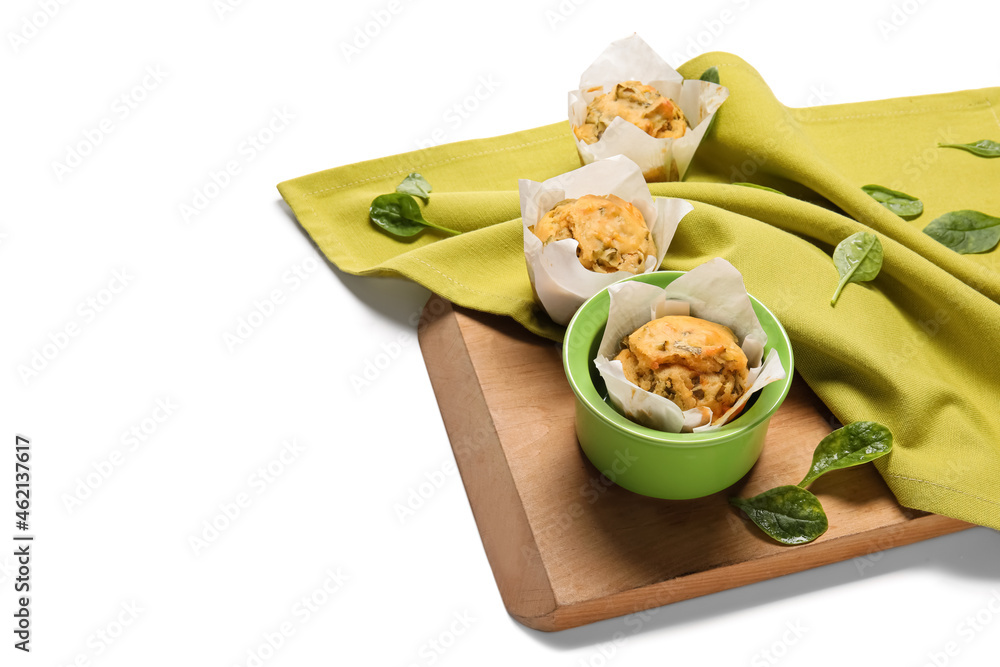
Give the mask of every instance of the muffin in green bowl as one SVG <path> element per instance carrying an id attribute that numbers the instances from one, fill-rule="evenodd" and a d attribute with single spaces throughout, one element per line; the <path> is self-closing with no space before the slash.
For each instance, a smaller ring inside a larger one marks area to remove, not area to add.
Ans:
<path id="1" fill-rule="evenodd" d="M 576 400 L 576 432 L 583 451 L 596 468 L 612 481 L 633 492 L 662 499 L 691 499 L 719 492 L 735 483 L 749 471 L 761 453 L 770 421 L 789 391 L 794 370 L 792 348 L 786 332 L 775 316 L 751 294 L 747 296 L 767 338 L 763 354 L 775 351 L 785 371 L 784 378 L 766 385 L 754 395 L 736 418 L 714 430 L 672 433 L 647 427 L 626 418 L 609 403 L 605 384 L 594 363 L 607 325 L 610 301 L 609 289 L 604 289 L 583 304 L 568 325 L 562 349 L 564 368 Z M 627 278 L 664 288 L 685 273 L 677 271 L 661 271 Z"/>

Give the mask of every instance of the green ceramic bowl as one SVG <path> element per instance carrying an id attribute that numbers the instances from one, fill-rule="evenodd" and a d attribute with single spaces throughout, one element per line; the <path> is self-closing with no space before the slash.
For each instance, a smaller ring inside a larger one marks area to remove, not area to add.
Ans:
<path id="1" fill-rule="evenodd" d="M 633 492 L 662 499 L 691 499 L 719 492 L 735 483 L 749 471 L 761 454 L 770 420 L 788 394 L 794 369 L 791 344 L 784 329 L 772 313 L 754 297 L 749 298 L 768 338 L 765 355 L 773 348 L 777 351 L 787 373 L 785 380 L 769 384 L 753 398 L 740 416 L 719 430 L 703 433 L 666 433 L 634 423 L 617 412 L 606 400 L 605 386 L 594 364 L 607 321 L 610 298 L 606 288 L 584 303 L 568 325 L 563 345 L 563 361 L 566 374 L 576 398 L 576 430 L 578 439 L 588 459 L 610 480 Z M 664 287 L 684 273 L 677 271 L 662 271 L 626 278 Z"/>

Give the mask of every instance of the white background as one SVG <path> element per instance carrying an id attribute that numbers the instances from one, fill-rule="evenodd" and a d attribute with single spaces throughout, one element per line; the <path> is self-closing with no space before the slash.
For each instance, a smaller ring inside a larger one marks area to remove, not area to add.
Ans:
<path id="1" fill-rule="evenodd" d="M 240 3 L 51 2 L 47 18 L 39 0 L 6 0 L 1 21 L 3 215 L 0 219 L 0 308 L 3 312 L 0 435 L 3 439 L 0 542 L 13 545 L 13 434 L 26 434 L 33 442 L 33 652 L 13 650 L 12 547 L 0 546 L 0 664 L 53 665 L 467 665 L 691 665 L 994 664 L 1000 643 L 1000 539 L 995 531 L 978 529 L 663 608 L 656 613 L 548 635 L 524 628 L 506 614 L 484 555 L 429 384 L 412 323 L 428 292 L 398 280 L 352 278 L 325 264 L 281 201 L 274 184 L 313 171 L 414 149 L 440 127 L 445 141 L 498 135 L 565 119 L 565 93 L 608 42 L 637 30 L 674 65 L 707 49 L 735 52 L 759 70 L 783 103 L 801 107 L 998 85 L 1000 55 L 993 37 L 1000 19 L 997 3 L 887 1 L 816 3 L 770 0 L 712 0 L 700 3 L 406 1 L 366 0 L 351 3 L 245 0 Z M 431 477 L 441 484 L 405 522 L 394 508 Z M 350 380 L 379 359 L 384 369 L 364 388 Z M 226 344 L 243 319 L 259 324 L 240 345 Z M 240 171 L 215 189 L 211 176 L 233 161 Z M 357 36 L 375 16 L 388 23 L 366 42 Z M 482 77 L 495 89 L 469 104 Z M 273 464 L 291 439 L 301 451 Z M 476 106 L 457 124 L 453 105 Z M 322 601 L 308 612 L 301 597 Z M 204 207 L 185 217 L 181 205 Z"/>

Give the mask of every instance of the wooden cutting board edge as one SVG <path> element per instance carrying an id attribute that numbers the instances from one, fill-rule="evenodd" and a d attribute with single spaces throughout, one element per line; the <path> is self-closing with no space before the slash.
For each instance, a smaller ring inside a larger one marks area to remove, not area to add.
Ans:
<path id="1" fill-rule="evenodd" d="M 418 329 L 418 339 L 481 539 L 502 599 L 509 614 L 524 625 L 542 631 L 563 630 L 785 575 L 963 530 L 973 525 L 935 514 L 923 515 L 874 535 L 863 532 L 813 543 L 806 548 L 789 548 L 780 554 L 731 564 L 584 601 L 567 604 L 560 603 L 552 587 L 496 431 L 486 396 L 466 347 L 466 340 L 453 306 L 445 300 L 433 295 L 425 308 Z"/>
<path id="2" fill-rule="evenodd" d="M 557 611 L 558 606 L 524 509 L 497 434 L 483 390 L 465 346 L 465 341 L 450 303 L 433 295 L 425 308 L 418 330 L 418 338 L 435 394 L 484 548 L 502 598 L 509 613 L 529 627 L 537 627 L 527 619 L 543 619 Z M 467 433 L 481 434 L 479 439 L 471 443 L 466 440 Z"/>

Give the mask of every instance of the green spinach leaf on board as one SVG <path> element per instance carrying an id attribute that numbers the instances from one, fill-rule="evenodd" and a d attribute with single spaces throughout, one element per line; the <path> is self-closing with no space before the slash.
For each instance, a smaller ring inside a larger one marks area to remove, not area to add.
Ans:
<path id="1" fill-rule="evenodd" d="M 819 444 L 814 452 L 812 463 L 806 477 L 798 484 L 804 488 L 825 472 L 859 465 L 879 458 L 891 452 L 893 440 L 891 431 L 882 424 L 869 421 L 860 421 L 851 423 L 828 434 Z"/>
<path id="2" fill-rule="evenodd" d="M 408 194 L 422 198 L 426 203 L 432 190 L 428 181 L 419 173 L 413 172 L 408 175 L 396 188 L 396 193 L 401 193 Z"/>
<path id="3" fill-rule="evenodd" d="M 751 498 L 731 498 L 730 503 L 740 509 L 759 527 L 768 535 L 782 544 L 791 545 L 805 544 L 814 540 L 823 534 L 828 528 L 828 519 L 818 499 L 810 492 L 798 486 L 787 485 L 771 489 Z"/>
<path id="4" fill-rule="evenodd" d="M 925 233 L 947 247 L 961 254 L 983 253 L 992 250 L 1000 240 L 1000 219 L 974 210 L 960 210 L 946 213 L 932 221 L 923 229 Z"/>
<path id="5" fill-rule="evenodd" d="M 911 220 L 920 216 L 923 212 L 923 202 L 913 196 L 875 184 L 868 184 L 861 189 L 887 209 L 904 219 Z"/>
<path id="6" fill-rule="evenodd" d="M 872 280 L 877 276 L 881 268 L 883 259 L 883 248 L 877 236 L 868 232 L 857 232 L 840 242 L 836 248 L 833 256 L 833 260 L 841 279 L 831 300 L 831 305 L 835 304 L 844 286 L 851 282 L 864 282 Z"/>
<path id="7" fill-rule="evenodd" d="M 892 448 L 892 435 L 888 428 L 875 422 L 863 421 L 849 424 L 827 435 L 814 450 L 812 463 L 806 476 L 798 486 L 787 485 L 774 488 L 750 498 L 730 498 L 730 503 L 741 510 L 768 535 L 782 544 L 792 545 L 803 544 L 813 541 L 827 530 L 828 519 L 818 498 L 806 490 L 806 486 L 824 473 L 869 462 L 889 453 Z"/>
<path id="8" fill-rule="evenodd" d="M 991 158 L 996 157 L 1000 157 L 1000 143 L 988 139 L 984 139 L 976 142 L 964 144 L 956 144 L 938 143 L 939 147 L 955 148 L 965 150 L 978 156 Z"/>

